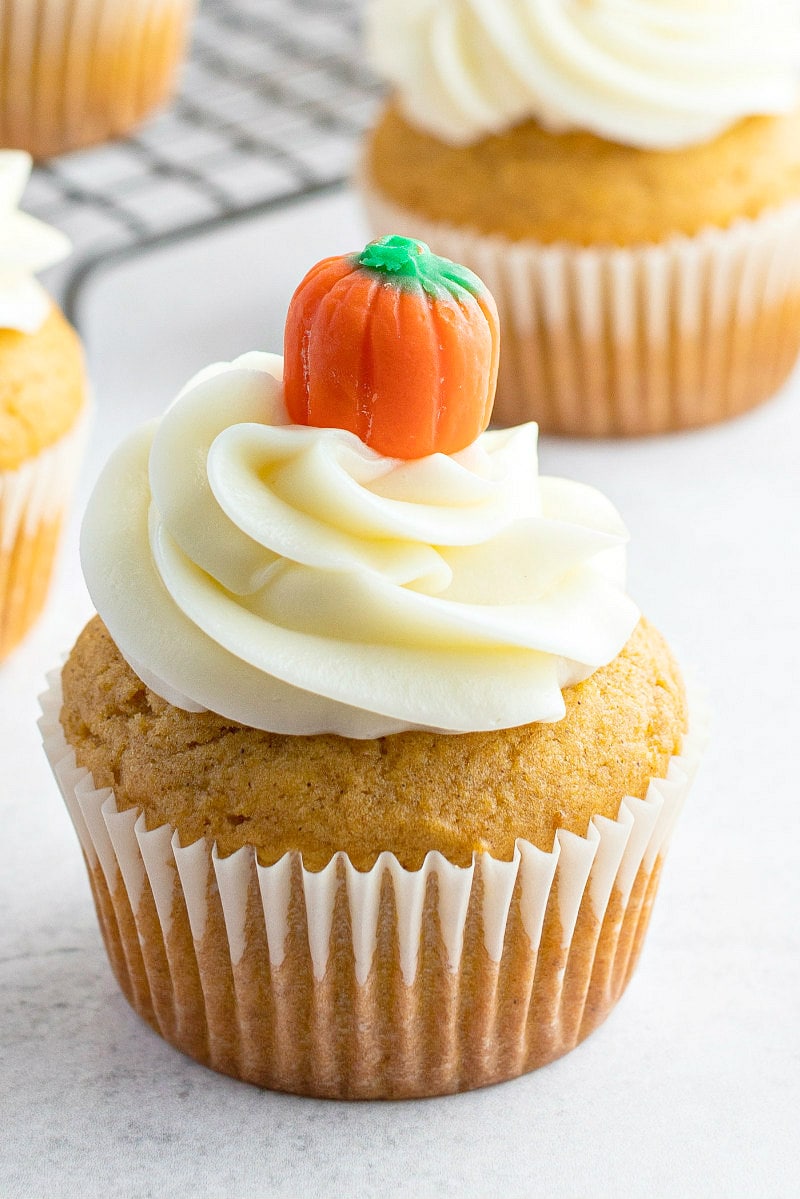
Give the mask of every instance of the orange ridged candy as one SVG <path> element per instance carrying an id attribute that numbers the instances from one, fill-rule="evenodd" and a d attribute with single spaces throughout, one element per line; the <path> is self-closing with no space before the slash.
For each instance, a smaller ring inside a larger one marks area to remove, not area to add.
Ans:
<path id="1" fill-rule="evenodd" d="M 328 258 L 315 265 L 301 282 L 290 303 L 285 330 L 284 361 L 284 395 L 290 418 L 296 424 L 347 429 L 385 456 L 412 459 L 438 452 L 452 454 L 472 443 L 488 426 L 495 394 L 499 354 L 499 323 L 494 298 L 479 278 L 468 269 L 431 253 L 425 243 L 392 235 L 369 244 L 362 253 Z"/>

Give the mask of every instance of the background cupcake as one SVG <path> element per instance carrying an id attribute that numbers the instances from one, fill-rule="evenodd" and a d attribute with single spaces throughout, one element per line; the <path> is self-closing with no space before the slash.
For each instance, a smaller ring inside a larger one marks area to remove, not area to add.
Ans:
<path id="1" fill-rule="evenodd" d="M 375 65 L 396 89 L 366 148 L 361 182 L 369 218 L 377 234 L 401 226 L 478 271 L 492 286 L 500 310 L 505 341 L 495 414 L 504 422 L 534 417 L 546 431 L 580 435 L 653 433 L 705 424 L 742 412 L 775 392 L 789 372 L 800 348 L 800 38 L 797 9 L 784 3 L 659 4 L 468 4 L 458 0 L 397 5 L 377 0 L 368 7 L 367 36 Z"/>
<path id="2" fill-rule="evenodd" d="M 16 210 L 32 165 L 28 155 L 19 151 L 0 152 L 0 658 L 17 644 L 41 610 L 46 597 L 61 527 L 83 446 L 87 387 L 79 338 L 32 274 L 66 256 L 70 246 L 63 234 Z"/>
<path id="3" fill-rule="evenodd" d="M 0 25 L 0 145 L 27 150 L 37 158 L 45 158 L 124 134 L 171 95 L 194 6 L 193 0 L 20 0 L 6 0 Z"/>
<path id="4" fill-rule="evenodd" d="M 392 238 L 361 253 L 318 263 L 297 290 L 287 322 L 285 361 L 256 352 L 200 372 L 163 416 L 130 437 L 110 460 L 89 503 L 80 543 L 84 573 L 99 615 L 84 631 L 44 703 L 44 744 L 81 839 L 110 960 L 129 1002 L 167 1040 L 210 1066 L 261 1085 L 324 1096 L 392 1097 L 446 1093 L 512 1077 L 567 1052 L 602 1021 L 626 985 L 642 944 L 669 835 L 698 754 L 679 671 L 660 635 L 643 621 L 624 589 L 624 529 L 612 505 L 592 488 L 536 475 L 536 426 L 484 433 L 497 357 L 495 308 L 480 279 L 407 239 Z M 398 376 L 432 386 L 406 387 L 403 417 Z M 375 448 L 389 436 L 392 457 Z"/>

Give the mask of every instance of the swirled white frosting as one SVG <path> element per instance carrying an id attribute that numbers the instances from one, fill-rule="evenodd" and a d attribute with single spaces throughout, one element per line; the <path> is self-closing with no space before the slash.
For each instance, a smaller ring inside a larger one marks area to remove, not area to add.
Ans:
<path id="1" fill-rule="evenodd" d="M 81 556 L 89 591 L 117 646 L 144 683 L 177 707 L 209 710 L 252 727 L 291 734 L 330 732 L 364 739 L 416 727 L 448 732 L 492 729 L 561 718 L 565 710 L 561 691 L 617 656 L 636 624 L 639 613 L 624 591 L 626 533 L 611 503 L 590 487 L 537 475 L 535 424 L 485 434 L 463 452 L 406 461 L 382 457 L 345 430 L 290 425 L 283 400 L 280 357 L 256 353 L 205 370 L 190 382 L 161 420 L 135 433 L 111 458 L 90 500 L 82 529 Z"/>
<path id="2" fill-rule="evenodd" d="M 554 132 L 581 128 L 608 139 L 644 148 L 674 149 L 711 139 L 745 116 L 788 112 L 800 103 L 800 10 L 795 0 L 402 0 L 372 0 L 366 13 L 367 43 L 374 67 L 397 89 L 399 103 L 410 122 L 453 144 L 467 144 L 532 117 Z"/>
<path id="3" fill-rule="evenodd" d="M 70 251 L 70 241 L 59 231 L 17 209 L 30 173 L 32 160 L 26 152 L 9 150 L 0 152 L 0 328 L 13 329 L 32 334 L 41 326 L 51 306 L 51 301 L 47 293 L 33 277 L 34 273 L 64 258 Z"/>

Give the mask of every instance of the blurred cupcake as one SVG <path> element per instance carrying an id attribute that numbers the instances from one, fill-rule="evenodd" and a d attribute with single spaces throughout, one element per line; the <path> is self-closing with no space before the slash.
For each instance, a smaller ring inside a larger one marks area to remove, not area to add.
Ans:
<path id="1" fill-rule="evenodd" d="M 6 0 L 0 25 L 0 145 L 28 150 L 35 158 L 45 158 L 124 134 L 171 96 L 195 0 L 36 0 Z"/>
<path id="2" fill-rule="evenodd" d="M 87 508 L 80 554 L 97 611 L 43 701 L 44 745 L 80 836 L 110 961 L 131 1005 L 168 1041 L 213 1068 L 268 1087 L 334 1098 L 440 1095 L 513 1077 L 566 1053 L 603 1020 L 627 983 L 641 947 L 666 846 L 699 752 L 680 673 L 661 636 L 643 620 L 624 590 L 624 528 L 612 505 L 592 488 L 536 474 L 536 425 L 486 433 L 497 360 L 497 323 L 492 299 L 474 274 L 393 237 L 358 254 L 317 264 L 297 290 L 287 319 L 285 360 L 256 352 L 200 372 L 161 419 L 136 432 L 112 457 Z"/>
<path id="3" fill-rule="evenodd" d="M 82 351 L 77 335 L 32 274 L 66 256 L 70 246 L 63 234 L 16 210 L 31 168 L 30 156 L 22 152 L 0 151 L 0 657 L 4 657 L 20 640 L 39 613 L 45 601 L 62 522 L 83 447 L 86 388 Z"/>
<path id="4" fill-rule="evenodd" d="M 373 0 L 368 9 L 368 39 L 375 64 L 395 90 L 367 145 L 360 181 L 370 223 L 377 235 L 399 226 L 481 273 L 495 293 L 503 325 L 504 347 L 495 415 L 506 423 L 534 417 L 546 432 L 593 436 L 646 434 L 703 425 L 735 415 L 771 396 L 788 376 L 800 347 L 800 21 L 796 7 L 779 0 L 708 0 L 689 6 L 672 0 L 588 3 L 448 0 Z"/>

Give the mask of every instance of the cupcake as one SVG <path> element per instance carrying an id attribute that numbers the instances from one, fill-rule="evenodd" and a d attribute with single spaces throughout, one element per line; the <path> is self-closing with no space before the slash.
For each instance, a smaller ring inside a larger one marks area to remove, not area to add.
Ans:
<path id="1" fill-rule="evenodd" d="M 31 168 L 30 156 L 22 152 L 0 150 L 0 657 L 5 657 L 22 638 L 44 606 L 63 518 L 82 452 L 87 399 L 82 350 L 77 335 L 34 277 L 33 273 L 65 257 L 70 245 L 61 233 L 16 210 Z"/>
<path id="2" fill-rule="evenodd" d="M 285 359 L 254 352 L 196 375 L 163 416 L 132 435 L 111 458 L 88 505 L 80 543 L 84 573 L 97 610 L 43 699 L 43 743 L 80 837 L 110 963 L 132 1007 L 169 1042 L 219 1071 L 271 1088 L 326 1097 L 410 1097 L 454 1092 L 517 1076 L 570 1050 L 604 1019 L 625 986 L 639 954 L 671 829 L 698 758 L 699 732 L 689 721 L 684 683 L 669 648 L 624 592 L 626 530 L 610 502 L 592 488 L 536 473 L 536 425 L 486 432 L 498 359 L 496 309 L 479 278 L 412 241 L 394 237 L 313 267 L 294 295 L 286 324 Z"/>
<path id="3" fill-rule="evenodd" d="M 37 158 L 45 158 L 125 134 L 171 95 L 194 6 L 193 0 L 36 0 L 6 0 L 0 25 L 0 145 L 24 149 Z"/>
<path id="4" fill-rule="evenodd" d="M 704 1 L 528 5 L 510 0 L 476 4 L 465 0 L 373 0 L 366 13 L 371 59 L 394 89 L 366 147 L 359 180 L 368 218 L 376 235 L 400 226 L 480 273 L 494 290 L 503 322 L 504 345 L 495 416 L 505 424 L 534 418 L 546 432 L 582 436 L 642 435 L 705 425 L 743 412 L 774 394 L 788 376 L 800 348 L 800 20 L 796 7 L 777 0 Z"/>

